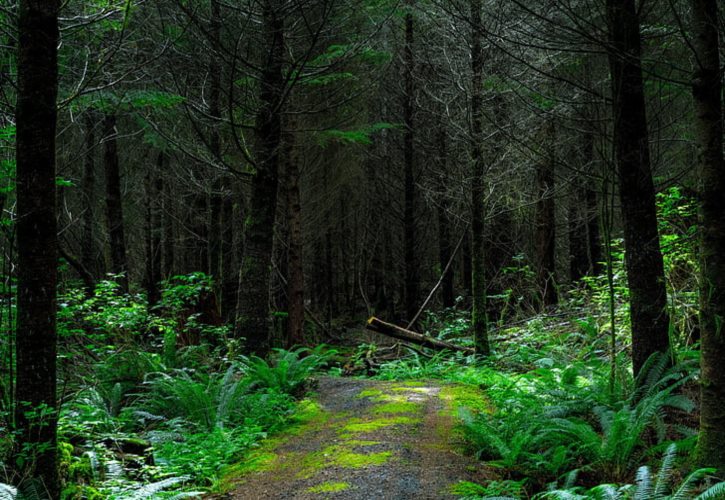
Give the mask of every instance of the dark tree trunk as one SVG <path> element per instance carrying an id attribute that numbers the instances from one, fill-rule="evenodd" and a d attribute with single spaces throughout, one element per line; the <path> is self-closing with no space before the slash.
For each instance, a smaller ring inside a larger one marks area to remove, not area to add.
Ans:
<path id="1" fill-rule="evenodd" d="M 294 131 L 290 130 L 286 135 L 286 184 L 288 239 L 288 280 L 287 287 L 288 309 L 287 332 L 287 347 L 304 344 L 304 272 L 302 226 L 302 212 L 299 183 L 300 179 L 300 173 L 297 155 L 294 150 Z"/>
<path id="2" fill-rule="evenodd" d="M 235 210 L 233 195 L 225 194 L 222 206 L 222 221 L 221 225 L 224 230 L 222 236 L 222 253 L 221 271 L 222 287 L 221 314 L 225 321 L 229 322 L 233 321 L 233 315 L 237 300 L 237 278 L 238 271 L 237 260 L 237 248 L 241 246 L 238 241 L 240 230 L 238 232 L 234 214 L 241 210 Z M 232 193 L 236 190 L 233 184 L 230 189 Z"/>
<path id="3" fill-rule="evenodd" d="M 576 282 L 580 280 L 590 272 L 589 244 L 587 231 L 588 227 L 588 221 L 586 217 L 586 210 L 582 210 L 582 205 L 585 200 L 585 194 L 581 185 L 574 185 L 569 197 L 569 205 L 568 209 L 570 270 L 570 275 L 571 281 Z"/>
<path id="4" fill-rule="evenodd" d="M 25 458 L 17 470 L 19 479 L 31 478 L 39 483 L 40 491 L 45 490 L 48 498 L 55 500 L 60 497 L 56 447 L 57 417 L 56 374 L 57 336 L 56 327 L 56 295 L 58 252 L 56 209 L 55 163 L 56 105 L 58 82 L 57 51 L 59 38 L 58 19 L 59 2 L 55 0 L 41 2 L 21 0 L 19 4 L 19 36 L 16 123 L 17 206 L 18 292 L 17 300 L 16 389 L 15 423 L 17 432 L 16 456 Z"/>
<path id="5" fill-rule="evenodd" d="M 160 176 L 163 162 L 163 152 L 158 155 L 156 171 L 147 170 L 145 181 L 146 208 L 145 275 L 145 285 L 149 306 L 155 306 L 161 299 L 159 284 L 161 280 L 161 241 L 162 225 L 161 198 L 163 186 Z"/>
<path id="6" fill-rule="evenodd" d="M 609 58 L 613 89 L 613 113 L 615 120 L 615 143 L 621 207 L 623 215 L 624 238 L 627 255 L 626 264 L 629 287 L 632 331 L 632 354 L 634 373 L 638 373 L 649 356 L 657 352 L 665 352 L 669 350 L 667 299 L 665 284 L 663 260 L 660 248 L 656 214 L 655 193 L 651 169 L 641 59 L 641 44 L 638 18 L 634 0 L 607 0 L 607 10 L 610 38 Z"/>
<path id="7" fill-rule="evenodd" d="M 414 67 L 414 22 L 412 10 L 414 5 L 414 0 L 406 0 L 407 11 L 405 17 L 405 39 L 403 63 L 404 69 L 404 100 L 403 109 L 404 129 L 404 218 L 403 222 L 404 230 L 405 307 L 407 320 L 411 320 L 418 310 L 419 280 L 419 268 L 417 251 L 416 204 L 416 184 L 414 164 L 414 147 L 415 135 L 414 112 L 415 96 Z"/>
<path id="8" fill-rule="evenodd" d="M 85 269 L 93 274 L 96 269 L 96 247 L 94 225 L 95 227 L 95 188 L 96 180 L 95 163 L 96 141 L 95 133 L 96 121 L 94 112 L 90 110 L 86 112 L 85 121 L 85 145 L 83 175 L 81 185 L 82 194 L 85 207 L 82 217 L 82 237 L 81 262 Z"/>
<path id="9" fill-rule="evenodd" d="M 248 215 L 245 222 L 244 245 L 244 255 L 241 268 L 236 332 L 237 336 L 246 338 L 249 350 L 263 356 L 270 351 L 269 294 L 270 274 L 273 246 L 273 235 L 277 202 L 279 151 L 281 140 L 281 107 L 286 82 L 283 72 L 284 42 L 284 23 L 280 15 L 281 9 L 277 4 L 277 0 L 266 0 L 263 7 L 264 28 L 266 44 L 260 86 L 260 107 L 256 119 L 256 170 L 251 180 L 252 187 Z"/>
<path id="10" fill-rule="evenodd" d="M 554 197 L 555 177 L 555 162 L 550 152 L 546 157 L 541 159 L 537 166 L 536 179 L 538 194 L 536 205 L 535 240 L 537 280 L 541 295 L 542 305 L 546 307 L 554 305 L 558 302 L 558 296 L 555 279 L 556 261 L 555 245 L 556 241 L 556 214 Z M 553 122 L 545 125 L 545 140 L 553 145 L 555 141 Z"/>
<path id="11" fill-rule="evenodd" d="M 696 52 L 695 72 L 693 82 L 693 91 L 696 113 L 696 140 L 699 147 L 700 203 L 701 231 L 701 310 L 700 319 L 701 341 L 701 397 L 700 430 L 696 455 L 698 464 L 704 467 L 716 467 L 721 476 L 725 472 L 725 370 L 722 365 L 725 355 L 725 337 L 723 333 L 723 319 L 725 315 L 725 160 L 723 156 L 723 129 L 722 96 L 723 82 L 720 68 L 717 0 L 692 0 L 693 24 L 692 28 L 693 46 Z"/>
<path id="12" fill-rule="evenodd" d="M 462 248 L 462 270 L 461 274 L 463 278 L 463 287 L 466 293 L 467 303 L 469 302 L 473 294 L 472 275 L 472 263 L 471 238 L 471 231 L 466 228 Z"/>
<path id="13" fill-rule="evenodd" d="M 160 175 L 162 185 L 160 191 L 161 195 L 163 226 L 163 236 L 162 251 L 163 255 L 162 278 L 167 279 L 171 278 L 175 271 L 175 249 L 174 226 L 174 220 L 172 215 L 173 203 L 173 196 L 169 182 L 164 182 Z M 164 152 L 160 152 L 158 159 L 159 170 L 163 171 L 166 160 L 166 156 Z"/>
<path id="14" fill-rule="evenodd" d="M 597 191 L 587 186 L 585 193 L 587 212 L 587 236 L 591 273 L 596 276 L 601 275 L 604 271 L 602 251 L 602 246 L 600 230 L 600 212 Z"/>
<path id="15" fill-rule="evenodd" d="M 447 196 L 445 195 L 446 185 L 447 161 L 447 147 L 445 130 L 441 129 L 438 135 L 438 161 L 439 177 L 438 175 L 439 188 L 442 194 L 442 199 L 437 209 L 438 213 L 438 230 L 439 264 L 442 272 L 446 269 L 451 258 L 452 249 L 451 232 L 451 222 L 448 217 L 449 205 Z M 454 267 L 450 265 L 442 277 L 441 292 L 442 305 L 447 308 L 455 306 L 454 285 Z"/>
<path id="16" fill-rule="evenodd" d="M 482 140 L 483 74 L 483 49 L 482 45 L 483 29 L 481 14 L 481 0 L 470 0 L 471 18 L 471 49 L 472 71 L 471 127 L 472 193 L 471 203 L 472 253 L 471 266 L 473 307 L 472 312 L 472 326 L 474 337 L 474 343 L 477 353 L 486 356 L 490 354 L 490 346 L 488 336 L 488 326 L 486 305 L 487 299 L 485 256 L 486 168 L 481 147 Z"/>
<path id="17" fill-rule="evenodd" d="M 116 117 L 113 113 L 104 117 L 104 163 L 106 182 L 106 211 L 109 236 L 111 260 L 111 272 L 119 276 L 119 283 L 123 292 L 128 293 L 129 287 L 128 268 L 124 228 L 119 159 L 117 147 L 117 138 Z"/>
<path id="18" fill-rule="evenodd" d="M 210 198 L 209 247 L 208 251 L 209 257 L 208 273 L 213 279 L 217 295 L 220 297 L 223 277 L 222 272 L 222 214 L 225 190 L 223 179 L 219 178 L 213 184 Z M 213 121 L 209 145 L 211 154 L 216 161 L 220 160 L 222 155 L 221 138 L 219 131 L 219 125 L 221 121 L 221 74 L 222 68 L 215 54 L 211 59 L 209 67 L 210 86 L 209 105 L 209 114 Z M 221 19 L 219 0 L 211 0 L 211 35 L 214 45 L 213 49 L 217 50 L 220 41 Z"/>

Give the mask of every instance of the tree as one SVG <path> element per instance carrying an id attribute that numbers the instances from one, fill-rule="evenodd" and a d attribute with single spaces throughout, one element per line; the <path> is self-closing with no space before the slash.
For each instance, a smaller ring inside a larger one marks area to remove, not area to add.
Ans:
<path id="1" fill-rule="evenodd" d="M 263 356 L 270 350 L 269 297 L 270 269 L 272 258 L 274 228 L 277 205 L 278 172 L 280 161 L 280 147 L 282 143 L 282 109 L 285 97 L 286 79 L 283 70 L 285 45 L 283 8 L 279 0 L 265 0 L 263 4 L 264 46 L 259 98 L 260 104 L 256 117 L 255 132 L 256 148 L 254 171 L 251 181 L 252 187 L 248 214 L 245 221 L 244 234 L 244 254 L 240 276 L 236 330 L 238 336 L 247 338 L 249 350 Z"/>
<path id="2" fill-rule="evenodd" d="M 487 298 L 485 259 L 485 205 L 486 171 L 481 144 L 482 140 L 483 50 L 482 45 L 483 27 L 481 15 L 481 0 L 470 0 L 471 28 L 471 47 L 472 81 L 470 110 L 471 120 L 471 159 L 472 163 L 471 218 L 471 265 L 473 309 L 472 314 L 472 325 L 475 345 L 477 353 L 486 356 L 490 353 L 486 306 Z"/>
<path id="3" fill-rule="evenodd" d="M 697 461 L 704 466 L 716 467 L 721 474 L 725 471 L 725 371 L 721 364 L 725 356 L 725 337 L 722 332 L 725 315 L 725 162 L 723 156 L 723 130 L 722 93 L 723 83 L 720 65 L 717 0 L 692 0 L 692 43 L 695 53 L 695 67 L 693 82 L 693 94 L 695 105 L 696 140 L 699 150 L 700 204 L 701 230 L 701 285 L 700 320 L 701 342 L 701 400 L 700 431 L 697 450 Z"/>
<path id="4" fill-rule="evenodd" d="M 538 191 L 536 206 L 535 238 L 538 284 L 542 294 L 542 306 L 546 307 L 554 305 L 558 302 L 558 295 L 555 278 L 556 266 L 556 207 L 554 198 L 555 178 L 555 159 L 552 151 L 548 151 L 539 161 L 536 168 L 536 180 Z M 544 126 L 544 133 L 547 143 L 552 150 L 556 139 L 554 125 L 551 118 L 547 118 L 547 122 Z"/>
<path id="5" fill-rule="evenodd" d="M 632 356 L 634 373 L 638 373 L 651 354 L 669 351 L 669 321 L 663 262 L 658 233 L 654 185 L 651 171 L 649 141 L 641 60 L 641 46 L 639 22 L 634 0 L 606 0 L 609 37 L 608 53 L 612 84 L 614 127 L 614 140 L 626 253 L 626 265 L 630 294 L 630 305 L 632 332 Z"/>
<path id="6" fill-rule="evenodd" d="M 404 166 L 404 209 L 403 222 L 404 230 L 405 308 L 407 320 L 412 320 L 418 310 L 419 280 L 419 265 L 417 253 L 416 202 L 417 197 L 416 188 L 415 161 L 415 125 L 414 121 L 415 89 L 414 73 L 415 65 L 414 43 L 415 37 L 415 27 L 413 14 L 414 0 L 406 0 L 405 6 L 406 10 L 404 19 L 405 29 L 405 37 L 403 53 L 404 92 L 403 99 L 404 142 L 403 146 Z"/>
<path id="7" fill-rule="evenodd" d="M 56 329 L 56 290 L 58 249 L 56 212 L 55 157 L 58 79 L 58 60 L 57 49 L 59 40 L 58 13 L 60 4 L 58 0 L 35 1 L 21 0 L 19 6 L 18 87 L 16 115 L 17 207 L 18 288 L 17 311 L 17 380 L 15 418 L 17 441 L 15 449 L 15 463 L 19 480 L 31 479 L 40 482 L 50 499 L 59 498 L 56 444 L 57 416 L 56 375 L 57 334 Z"/>
<path id="8" fill-rule="evenodd" d="M 104 136 L 104 164 L 106 187 L 106 213 L 110 247 L 111 263 L 111 271 L 116 275 L 120 276 L 119 281 L 122 291 L 127 293 L 129 289 L 128 262 L 126 249 L 120 169 L 118 151 L 118 141 L 117 118 L 115 113 L 108 113 L 104 118 L 103 124 Z"/>

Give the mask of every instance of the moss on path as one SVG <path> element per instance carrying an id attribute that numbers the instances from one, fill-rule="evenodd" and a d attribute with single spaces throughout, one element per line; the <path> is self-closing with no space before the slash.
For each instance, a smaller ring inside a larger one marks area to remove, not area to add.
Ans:
<path id="1" fill-rule="evenodd" d="M 449 492 L 457 482 L 482 480 L 483 466 L 463 454 L 457 446 L 454 415 L 458 397 L 456 388 L 438 383 L 399 383 L 352 379 L 325 378 L 320 381 L 317 397 L 308 404 L 298 423 L 282 436 L 267 442 L 243 463 L 227 469 L 222 487 L 229 493 L 219 498 L 250 499 L 422 499 L 457 498 Z M 482 408 L 486 402 L 478 396 Z"/>

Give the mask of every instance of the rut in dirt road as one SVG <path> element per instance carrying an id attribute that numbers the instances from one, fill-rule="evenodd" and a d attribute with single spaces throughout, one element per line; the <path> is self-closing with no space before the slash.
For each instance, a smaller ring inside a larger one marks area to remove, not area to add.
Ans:
<path id="1" fill-rule="evenodd" d="M 450 489 L 461 481 L 481 481 L 483 472 L 481 464 L 460 452 L 456 446 L 454 397 L 457 386 L 436 383 L 412 382 L 400 383 L 350 379 L 325 378 L 320 381 L 313 414 L 306 423 L 281 438 L 272 441 L 229 475 L 227 481 L 233 482 L 234 490 L 224 498 L 245 499 L 435 499 L 455 498 Z"/>

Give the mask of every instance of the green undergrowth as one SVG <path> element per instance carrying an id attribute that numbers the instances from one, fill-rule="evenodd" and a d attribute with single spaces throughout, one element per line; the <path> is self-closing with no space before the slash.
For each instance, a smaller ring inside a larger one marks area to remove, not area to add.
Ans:
<path id="1" fill-rule="evenodd" d="M 374 377 L 401 385 L 406 379 L 417 385 L 420 377 L 442 381 L 439 397 L 446 403 L 441 414 L 458 419 L 457 429 L 444 437 L 453 441 L 463 438 L 466 451 L 486 463 L 487 479 L 480 484 L 462 483 L 452 486 L 452 494 L 467 498 L 632 498 L 644 466 L 652 474 L 666 465 L 660 465 L 663 455 L 673 476 L 665 489 L 675 491 L 686 483 L 683 499 L 694 498 L 706 489 L 713 471 L 696 471 L 691 476 L 688 458 L 696 442 L 696 383 L 699 363 L 697 352 L 679 343 L 673 366 L 670 355 L 653 356 L 637 380 L 633 379 L 627 350 L 628 324 L 623 298 L 617 303 L 616 359 L 610 356 L 611 339 L 607 316 L 591 316 L 598 309 L 596 293 L 589 292 L 589 300 L 594 301 L 582 308 L 579 295 L 562 305 L 563 312 L 554 316 L 537 316 L 515 327 L 501 328 L 494 333 L 498 340 L 494 354 L 486 360 L 459 353 L 410 350 L 408 357 L 381 365 Z M 457 335 L 460 343 L 465 344 L 465 329 L 443 328 L 433 319 L 426 324 L 430 334 L 446 331 L 438 337 L 448 340 Z M 603 496 L 604 485 L 610 485 L 616 496 Z M 384 394 L 369 394 L 379 402 L 386 400 Z"/>
<path id="2" fill-rule="evenodd" d="M 232 337 L 228 327 L 203 318 L 214 316 L 204 306 L 213 290 L 211 278 L 199 273 L 174 277 L 163 283 L 161 302 L 151 307 L 143 294 L 124 294 L 114 277 L 99 283 L 91 295 L 81 288 L 64 288 L 59 298 L 59 376 L 63 378 L 65 395 L 58 426 L 60 468 L 63 484 L 62 500 L 153 498 L 192 498 L 219 489 L 225 469 L 237 463 L 253 470 L 270 461 L 272 445 L 324 422 L 325 415 L 316 403 L 304 397 L 314 376 L 336 353 L 324 345 L 314 349 L 274 350 L 267 359 L 243 355 L 243 340 Z M 5 426 L 0 420 L 0 469 L 6 457 L 1 455 L 13 446 L 1 432 Z M 21 460 L 33 461 L 32 449 Z"/>

